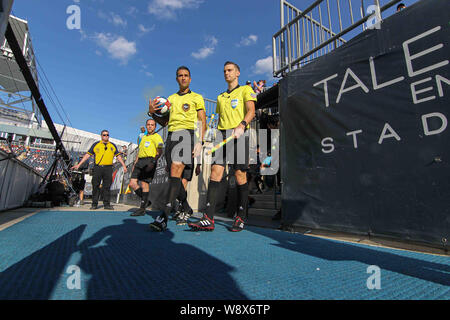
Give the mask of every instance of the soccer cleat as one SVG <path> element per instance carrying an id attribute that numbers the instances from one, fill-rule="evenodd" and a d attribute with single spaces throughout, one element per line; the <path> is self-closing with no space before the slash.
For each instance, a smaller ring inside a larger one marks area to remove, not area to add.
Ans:
<path id="1" fill-rule="evenodd" d="M 98 205 L 96 204 L 92 204 L 90 208 L 90 210 L 94 210 L 98 209 Z"/>
<path id="2" fill-rule="evenodd" d="M 131 216 L 144 216 L 145 214 L 145 210 L 144 208 L 140 208 L 134 212 L 129 215 Z"/>
<path id="3" fill-rule="evenodd" d="M 164 231 L 167 229 L 167 225 L 166 218 L 165 220 L 162 216 L 158 216 L 154 222 L 149 225 L 149 226 L 153 231 L 162 232 L 160 231 Z"/>
<path id="4" fill-rule="evenodd" d="M 183 213 L 183 212 L 184 211 L 178 210 L 172 215 L 172 220 L 177 221 L 178 221 L 178 220 Z"/>
<path id="5" fill-rule="evenodd" d="M 243 230 L 244 228 L 244 222 L 240 216 L 236 216 L 235 220 L 231 228 L 230 227 L 230 231 L 234 232 L 238 232 Z"/>
<path id="6" fill-rule="evenodd" d="M 198 231 L 213 231 L 215 227 L 214 226 L 214 219 L 210 219 L 206 214 L 204 214 L 201 220 L 196 223 L 189 223 L 188 226 L 192 229 Z"/>
<path id="7" fill-rule="evenodd" d="M 107 210 L 114 210 L 114 207 L 112 205 L 108 204 L 106 204 L 105 206 L 104 204 L 104 209 Z"/>
<path id="8" fill-rule="evenodd" d="M 186 225 L 188 220 L 192 215 L 192 210 L 188 213 L 186 213 L 182 212 L 178 218 L 176 224 L 177 225 Z"/>

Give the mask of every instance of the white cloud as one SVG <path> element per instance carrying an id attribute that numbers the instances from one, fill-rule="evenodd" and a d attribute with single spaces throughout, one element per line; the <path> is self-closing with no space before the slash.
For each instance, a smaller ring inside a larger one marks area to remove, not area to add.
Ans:
<path id="1" fill-rule="evenodd" d="M 252 34 L 247 37 L 242 37 L 240 43 L 239 42 L 236 46 L 240 47 L 243 46 L 249 46 L 255 44 L 256 44 L 257 40 L 258 40 L 258 36 Z"/>
<path id="2" fill-rule="evenodd" d="M 138 12 L 138 9 L 136 7 L 132 6 L 127 10 L 126 14 L 131 16 L 135 17 Z"/>
<path id="3" fill-rule="evenodd" d="M 218 39 L 213 36 L 211 36 L 206 39 L 206 44 L 205 46 L 201 48 L 196 52 L 191 53 L 192 56 L 196 59 L 204 59 L 214 53 L 216 47 L 218 43 Z"/>
<path id="4" fill-rule="evenodd" d="M 148 12 L 162 19 L 175 19 L 177 10 L 198 8 L 199 6 L 204 0 L 152 0 L 149 4 L 148 8 Z"/>
<path id="5" fill-rule="evenodd" d="M 129 41 L 122 36 L 118 36 L 109 34 L 101 33 L 96 33 L 94 38 L 99 46 L 103 48 L 110 54 L 111 58 L 121 61 L 122 64 L 126 64 L 131 57 L 137 53 L 136 44 L 137 43 Z"/>
<path id="6" fill-rule="evenodd" d="M 155 30 L 156 26 L 154 23 L 151 27 L 146 28 L 144 25 L 140 24 L 139 23 L 138 28 L 140 32 L 139 35 L 141 36 L 147 33 Z"/>
<path id="7" fill-rule="evenodd" d="M 117 26 L 124 26 L 124 28 L 127 24 L 127 21 L 123 19 L 118 15 L 114 13 L 111 13 L 112 21 L 113 24 Z"/>
<path id="8" fill-rule="evenodd" d="M 113 13 L 114 12 L 106 13 L 102 11 L 100 11 L 99 10 L 98 15 L 101 19 L 103 19 L 116 26 L 120 26 L 125 27 L 127 26 L 127 21 L 117 14 Z"/>
<path id="9" fill-rule="evenodd" d="M 85 31 L 81 29 L 79 31 L 81 36 L 80 40 L 82 41 L 86 39 L 87 37 L 88 39 L 88 37 Z"/>
<path id="10" fill-rule="evenodd" d="M 273 62 L 272 56 L 268 56 L 268 57 L 261 59 L 257 60 L 254 66 L 253 67 L 253 74 L 258 75 L 256 74 L 268 75 L 272 76 L 273 70 Z"/>

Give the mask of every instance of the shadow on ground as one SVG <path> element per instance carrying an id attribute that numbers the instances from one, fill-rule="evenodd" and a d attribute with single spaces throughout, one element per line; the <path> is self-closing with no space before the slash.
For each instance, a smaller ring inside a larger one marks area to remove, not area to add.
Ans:
<path id="1" fill-rule="evenodd" d="M 191 245 L 172 242 L 174 234 L 169 230 L 163 233 L 150 232 L 147 224 L 140 224 L 134 219 L 124 219 L 122 224 L 105 227 L 79 243 L 87 225 L 81 225 L 39 250 L 9 267 L 0 274 L 0 299 L 39 299 L 62 298 L 51 296 L 54 288 L 64 272 L 71 255 L 77 252 L 81 253 L 81 259 L 77 264 L 81 269 L 83 279 L 90 279 L 82 286 L 87 299 L 203 299 L 247 299 L 230 275 L 234 268 Z"/>
<path id="2" fill-rule="evenodd" d="M 348 244 L 341 242 L 297 234 L 292 234 L 285 232 L 281 232 L 269 229 L 252 227 L 247 230 L 272 239 L 278 242 L 274 246 L 286 249 L 303 254 L 331 261 L 357 261 L 367 265 L 375 265 L 384 270 L 387 270 L 408 276 L 442 285 L 450 286 L 450 263 L 450 259 L 444 257 L 429 255 L 424 255 L 424 260 L 413 257 L 414 256 L 420 255 L 405 251 L 398 251 L 398 254 L 386 251 L 392 249 L 375 248 L 371 248 L 367 246 Z M 448 264 L 444 264 L 431 261 L 433 260 L 449 262 Z"/>

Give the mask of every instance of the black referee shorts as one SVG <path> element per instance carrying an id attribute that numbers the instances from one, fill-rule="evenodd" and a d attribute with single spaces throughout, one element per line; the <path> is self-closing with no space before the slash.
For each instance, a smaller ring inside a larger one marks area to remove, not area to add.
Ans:
<path id="1" fill-rule="evenodd" d="M 81 191 L 83 191 L 85 187 L 86 181 L 84 178 L 85 177 L 81 177 L 77 179 L 76 179 L 72 182 L 72 186 L 73 186 L 75 192 L 78 193 Z"/>
<path id="2" fill-rule="evenodd" d="M 150 184 L 154 176 L 156 169 L 156 161 L 154 157 L 147 157 L 145 158 L 139 158 L 135 165 L 134 169 L 131 175 L 131 179 L 136 179 Z"/>
<path id="3" fill-rule="evenodd" d="M 223 146 L 223 147 L 212 154 L 212 165 L 219 165 L 224 166 L 227 164 L 235 170 L 245 171 L 249 171 L 249 149 L 250 143 L 248 134 L 244 134 L 238 139 L 234 139 Z M 230 136 L 233 130 L 219 130 L 222 134 L 224 140 Z"/>
<path id="4" fill-rule="evenodd" d="M 194 130 L 183 130 L 183 132 L 180 131 L 173 132 L 169 132 L 166 142 L 165 151 L 165 156 L 170 176 L 170 169 L 173 161 L 182 162 L 185 166 L 183 173 L 181 178 L 191 182 L 194 170 L 194 159 L 192 155 L 195 143 Z M 189 152 L 189 154 L 185 156 L 184 152 Z M 183 140 L 188 139 L 187 142 Z M 172 141 L 173 138 L 176 141 Z"/>

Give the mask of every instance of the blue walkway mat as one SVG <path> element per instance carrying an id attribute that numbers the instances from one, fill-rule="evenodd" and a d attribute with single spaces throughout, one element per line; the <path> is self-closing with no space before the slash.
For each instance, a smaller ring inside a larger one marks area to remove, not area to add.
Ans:
<path id="1" fill-rule="evenodd" d="M 129 216 L 130 212 L 67 212 L 50 211 L 39 213 L 0 232 L 0 299 L 185 299 L 189 300 L 216 299 L 288 300 L 321 299 L 450 299 L 450 257 L 445 257 L 355 244 L 323 239 L 257 227 L 247 227 L 243 232 L 234 233 L 227 231 L 228 223 L 216 221 L 216 230 L 212 232 L 191 232 L 187 226 L 176 226 L 172 220 L 169 224 L 169 230 L 163 233 L 156 233 L 149 230 L 148 225 L 154 219 L 150 216 L 134 218 Z M 379 270 L 379 289 L 368 289 L 367 282 L 374 284 L 370 266 L 377 266 Z"/>

